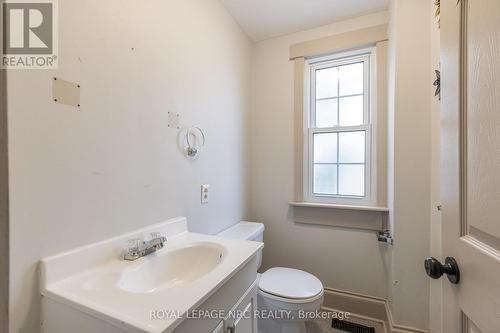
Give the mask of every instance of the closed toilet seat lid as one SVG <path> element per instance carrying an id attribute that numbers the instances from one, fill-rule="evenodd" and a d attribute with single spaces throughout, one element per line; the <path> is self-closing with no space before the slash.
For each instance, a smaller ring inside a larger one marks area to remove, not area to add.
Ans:
<path id="1" fill-rule="evenodd" d="M 267 293 L 277 296 L 290 299 L 305 299 L 314 297 L 323 292 L 323 286 L 320 280 L 312 274 L 300 270 L 288 268 L 276 267 L 268 270 L 261 275 L 259 282 L 259 289 Z"/>

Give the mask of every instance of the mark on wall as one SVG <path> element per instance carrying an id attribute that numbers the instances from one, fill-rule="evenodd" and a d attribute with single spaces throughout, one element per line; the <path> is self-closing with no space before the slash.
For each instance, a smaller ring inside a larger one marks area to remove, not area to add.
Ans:
<path id="1" fill-rule="evenodd" d="M 79 84 L 68 81 L 59 78 L 53 77 L 53 101 L 57 103 L 76 107 L 80 107 L 80 90 L 81 88 Z"/>

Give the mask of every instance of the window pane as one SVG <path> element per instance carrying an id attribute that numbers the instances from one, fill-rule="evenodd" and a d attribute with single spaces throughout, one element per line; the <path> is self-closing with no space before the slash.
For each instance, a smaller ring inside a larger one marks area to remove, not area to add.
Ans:
<path id="1" fill-rule="evenodd" d="M 356 131 L 354 132 L 340 132 L 338 140 L 339 140 L 339 163 L 365 163 L 365 131 Z"/>
<path id="2" fill-rule="evenodd" d="M 329 195 L 337 194 L 337 165 L 314 165 L 314 193 L 319 194 L 331 194 Z"/>
<path id="3" fill-rule="evenodd" d="M 365 165 L 339 165 L 339 195 L 365 196 Z"/>
<path id="4" fill-rule="evenodd" d="M 316 99 L 334 97 L 338 95 L 338 67 L 331 67 L 333 68 L 322 69 L 316 71 Z"/>
<path id="5" fill-rule="evenodd" d="M 363 73 L 364 63 L 362 62 L 360 63 L 352 64 L 339 67 L 340 94 L 341 96 L 359 94 L 363 94 Z"/>
<path id="6" fill-rule="evenodd" d="M 323 127 L 332 127 L 338 125 L 338 109 L 337 98 L 334 99 L 320 100 L 316 102 L 316 114 L 315 112 L 316 127 L 320 128 Z"/>
<path id="7" fill-rule="evenodd" d="M 337 163 L 337 133 L 323 133 L 321 134 L 314 134 L 314 163 Z"/>
<path id="8" fill-rule="evenodd" d="M 364 114 L 363 109 L 364 105 L 364 99 L 363 95 L 359 96 L 340 98 L 340 113 L 339 118 L 340 126 L 353 126 L 360 125 L 364 123 Z"/>

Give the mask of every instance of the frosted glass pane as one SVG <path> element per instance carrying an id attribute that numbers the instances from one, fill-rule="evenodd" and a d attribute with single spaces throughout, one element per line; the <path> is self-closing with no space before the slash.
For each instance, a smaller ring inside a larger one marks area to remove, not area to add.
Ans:
<path id="1" fill-rule="evenodd" d="M 339 195 L 361 196 L 365 196 L 365 169 L 364 165 L 339 165 Z"/>
<path id="2" fill-rule="evenodd" d="M 316 127 L 320 128 L 323 127 L 332 127 L 338 125 L 338 108 L 337 99 L 329 99 L 325 100 L 320 100 L 316 102 L 316 114 L 315 112 Z"/>
<path id="3" fill-rule="evenodd" d="M 314 187 L 313 191 L 317 194 L 337 194 L 337 165 L 314 165 Z"/>
<path id="4" fill-rule="evenodd" d="M 337 66 L 332 68 L 329 68 L 316 71 L 316 99 L 334 97 L 338 96 L 338 70 Z"/>
<path id="5" fill-rule="evenodd" d="M 359 94 L 363 94 L 363 84 L 364 80 L 363 75 L 364 64 L 362 62 L 360 63 L 352 64 L 339 67 L 340 96 Z"/>
<path id="6" fill-rule="evenodd" d="M 337 163 L 337 133 L 324 133 L 322 134 L 314 134 L 314 163 Z"/>
<path id="7" fill-rule="evenodd" d="M 365 131 L 357 131 L 355 132 L 343 132 L 339 133 L 339 163 L 365 163 Z"/>
<path id="8" fill-rule="evenodd" d="M 339 118 L 340 126 L 353 126 L 360 125 L 364 123 L 364 114 L 363 110 L 364 104 L 364 99 L 363 95 L 359 96 L 340 98 L 340 113 Z"/>

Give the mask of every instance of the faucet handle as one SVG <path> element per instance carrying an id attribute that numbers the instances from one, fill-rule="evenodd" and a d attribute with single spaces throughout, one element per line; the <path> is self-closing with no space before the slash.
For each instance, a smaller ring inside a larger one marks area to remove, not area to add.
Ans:
<path id="1" fill-rule="evenodd" d="M 134 238 L 136 239 L 131 239 L 127 241 L 128 247 L 127 246 L 127 251 L 130 253 L 138 253 L 143 242 L 143 240 L 138 238 Z"/>
<path id="2" fill-rule="evenodd" d="M 161 237 L 161 233 L 159 232 L 152 232 L 151 231 L 150 236 L 152 240 L 154 239 L 157 239 Z"/>
<path id="3" fill-rule="evenodd" d="M 151 241 L 158 241 L 164 243 L 162 242 L 166 242 L 167 238 L 159 232 L 152 232 L 151 234 L 150 232 Z"/>

